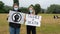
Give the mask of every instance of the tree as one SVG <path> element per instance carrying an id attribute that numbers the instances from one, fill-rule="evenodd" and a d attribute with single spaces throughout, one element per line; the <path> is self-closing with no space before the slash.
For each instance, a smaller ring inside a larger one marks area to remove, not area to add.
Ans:
<path id="1" fill-rule="evenodd" d="M 13 9 L 13 7 L 5 5 L 4 7 L 4 11 L 6 12 L 3 13 L 8 13 L 10 12 L 8 11 Z"/>
<path id="2" fill-rule="evenodd" d="M 41 9 L 40 4 L 35 4 L 34 9 L 35 7 L 36 14 L 40 13 Z"/>
<path id="3" fill-rule="evenodd" d="M 24 13 L 28 13 L 28 8 L 22 7 L 20 7 L 20 10 Z"/>
<path id="4" fill-rule="evenodd" d="M 4 4 L 1 0 L 0 3 L 0 13 L 8 13 L 10 9 L 11 11 L 12 7 L 10 6 L 4 5 Z"/>
<path id="5" fill-rule="evenodd" d="M 4 6 L 4 4 L 1 0 L 0 2 L 0 8 L 1 10 Z"/>
<path id="6" fill-rule="evenodd" d="M 0 13 L 3 13 L 4 12 L 4 8 L 3 10 L 4 6 L 4 4 L 1 0 L 0 3 Z"/>
<path id="7" fill-rule="evenodd" d="M 53 6 L 52 4 L 49 8 L 48 6 L 47 13 L 60 13 L 60 5 L 53 4 Z"/>
<path id="8" fill-rule="evenodd" d="M 13 2 L 18 4 L 19 6 L 19 0 L 13 0 Z"/>
<path id="9" fill-rule="evenodd" d="M 41 7 L 41 13 L 46 13 L 46 9 L 42 9 Z"/>

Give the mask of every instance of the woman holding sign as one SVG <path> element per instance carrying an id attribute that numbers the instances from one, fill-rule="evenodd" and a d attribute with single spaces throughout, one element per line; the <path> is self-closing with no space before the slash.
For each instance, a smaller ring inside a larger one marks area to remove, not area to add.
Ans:
<path id="1" fill-rule="evenodd" d="M 19 33 L 20 31 L 21 24 L 13 23 L 14 22 L 9 22 L 9 24 L 10 34 L 21 34 Z M 13 6 L 13 11 L 20 12 L 22 12 L 18 10 L 18 6 L 15 2 Z M 17 18 L 19 17 L 17 16 L 16 14 Z M 16 20 L 15 19 L 15 21 L 16 21 Z"/>
<path id="2" fill-rule="evenodd" d="M 27 28 L 27 34 L 31 34 L 32 31 L 32 34 L 36 34 L 36 26 L 32 26 L 28 25 L 26 26 Z M 29 9 L 29 14 L 34 15 L 35 15 L 35 11 L 33 7 L 34 6 L 31 6 L 27 9 Z"/>

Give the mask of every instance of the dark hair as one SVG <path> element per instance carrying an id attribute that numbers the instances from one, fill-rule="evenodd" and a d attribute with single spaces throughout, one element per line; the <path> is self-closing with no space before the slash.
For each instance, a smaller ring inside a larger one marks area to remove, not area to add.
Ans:
<path id="1" fill-rule="evenodd" d="M 16 3 L 14 3 L 13 6 L 14 8 L 15 5 L 20 6 Z"/>
<path id="2" fill-rule="evenodd" d="M 16 4 L 19 8 L 19 5 L 16 3 L 13 4 L 13 9 L 14 11 L 14 7 Z M 18 8 L 18 10 L 19 10 L 19 9 Z"/>

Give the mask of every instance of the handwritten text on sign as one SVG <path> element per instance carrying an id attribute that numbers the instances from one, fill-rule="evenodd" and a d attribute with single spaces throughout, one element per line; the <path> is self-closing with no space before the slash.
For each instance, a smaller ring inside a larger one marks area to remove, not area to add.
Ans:
<path id="1" fill-rule="evenodd" d="M 24 24 L 32 26 L 38 26 L 39 27 L 41 23 L 40 24 L 41 20 L 41 16 L 33 15 L 26 14 L 26 23 Z"/>

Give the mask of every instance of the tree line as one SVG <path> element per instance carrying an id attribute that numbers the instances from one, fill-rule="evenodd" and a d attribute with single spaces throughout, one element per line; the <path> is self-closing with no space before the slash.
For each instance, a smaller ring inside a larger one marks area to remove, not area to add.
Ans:
<path id="1" fill-rule="evenodd" d="M 34 8 L 36 12 L 36 14 L 41 13 L 46 13 L 50 14 L 48 13 L 53 14 L 60 14 L 60 5 L 54 4 L 50 5 L 50 7 L 47 7 L 47 10 L 42 8 L 41 8 L 40 4 L 34 4 L 36 5 L 31 4 Z M 1 0 L 0 2 L 0 13 L 8 13 L 10 12 L 8 11 L 13 9 L 13 6 L 9 6 L 5 5 Z M 18 9 L 25 13 L 27 13 L 29 11 L 27 7 L 21 7 Z"/>

